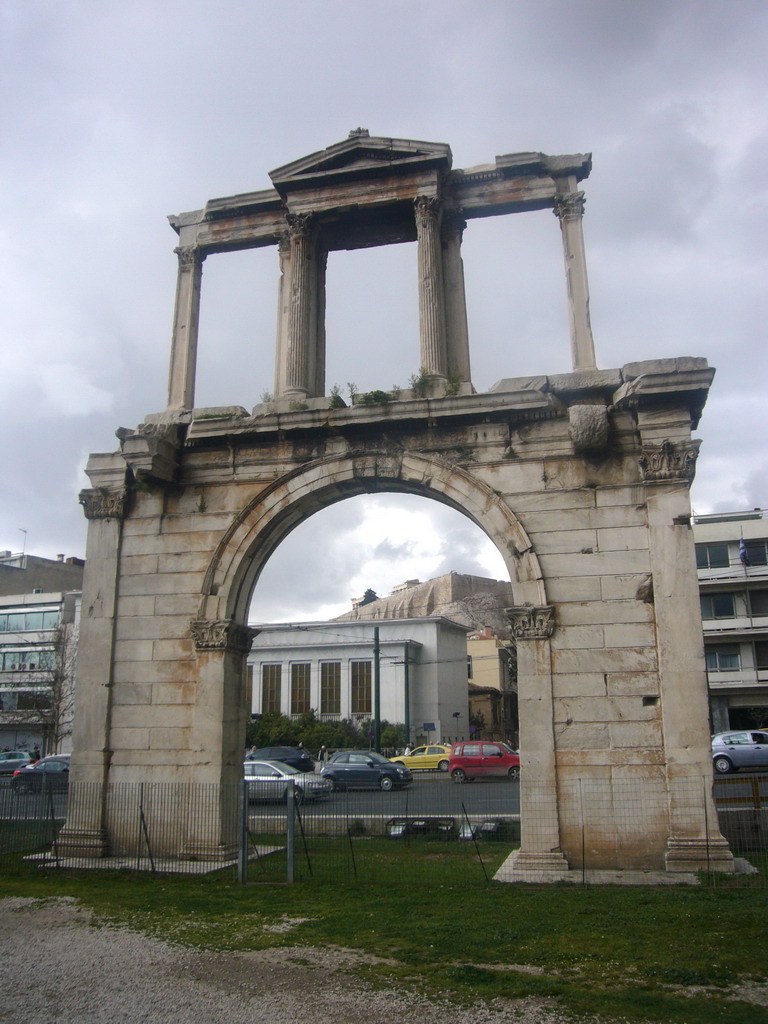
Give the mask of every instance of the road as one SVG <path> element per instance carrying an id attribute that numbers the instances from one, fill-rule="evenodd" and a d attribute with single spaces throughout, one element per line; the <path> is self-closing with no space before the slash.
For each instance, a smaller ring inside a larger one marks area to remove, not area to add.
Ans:
<path id="1" fill-rule="evenodd" d="M 446 773 L 415 772 L 413 784 L 403 790 L 394 790 L 388 793 L 377 790 L 332 793 L 327 798 L 306 804 L 304 811 L 307 816 L 388 817 L 421 815 L 446 816 L 461 819 L 465 813 L 471 816 L 519 815 L 519 782 L 505 779 L 490 779 L 457 786 Z M 20 820 L 61 819 L 66 816 L 67 793 L 25 794 L 14 792 L 3 778 L 0 782 L 0 820 Z M 256 801 L 251 806 L 252 815 L 279 817 L 285 814 L 284 804 Z"/>

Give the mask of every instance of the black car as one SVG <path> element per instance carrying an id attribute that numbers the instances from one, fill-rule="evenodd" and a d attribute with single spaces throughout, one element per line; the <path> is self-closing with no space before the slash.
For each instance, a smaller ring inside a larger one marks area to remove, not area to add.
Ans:
<path id="1" fill-rule="evenodd" d="M 351 788 L 376 788 L 386 791 L 407 786 L 412 782 L 412 775 L 409 769 L 402 765 L 393 763 L 378 753 L 371 751 L 362 751 L 348 750 L 335 753 L 320 772 L 323 777 L 331 780 L 336 790 Z"/>
<path id="2" fill-rule="evenodd" d="M 310 772 L 315 770 L 315 763 L 311 756 L 302 748 L 286 746 L 271 746 L 253 751 L 247 755 L 246 761 L 254 760 L 263 761 L 278 761 L 291 766 L 302 772 Z"/>
<path id="3" fill-rule="evenodd" d="M 65 792 L 68 788 L 70 761 L 70 755 L 51 755 L 37 762 L 18 769 L 14 774 L 11 780 L 11 787 L 18 792 L 23 793 L 46 791 L 55 792 Z"/>

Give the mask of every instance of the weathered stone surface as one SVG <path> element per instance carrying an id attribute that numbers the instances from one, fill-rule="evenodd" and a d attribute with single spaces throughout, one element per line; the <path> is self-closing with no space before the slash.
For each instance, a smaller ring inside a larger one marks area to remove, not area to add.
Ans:
<path id="1" fill-rule="evenodd" d="M 419 494 L 461 509 L 485 530 L 505 559 L 511 580 L 510 627 L 517 641 L 523 787 L 521 792 L 522 846 L 499 876 L 525 880 L 568 878 L 570 869 L 691 870 L 706 867 L 716 811 L 700 799 L 711 768 L 700 622 L 679 610 L 698 607 L 690 516 L 691 430 L 701 412 L 713 372 L 702 359 L 658 360 L 603 371 L 595 367 L 581 226 L 588 158 L 509 154 L 481 172 L 450 172 L 450 150 L 441 144 L 372 138 L 365 133 L 273 172 L 274 189 L 218 200 L 171 221 L 179 234 L 179 270 L 168 407 L 134 431 L 120 430 L 121 451 L 90 457 L 83 503 L 89 521 L 72 777 L 104 787 L 105 799 L 81 805 L 72 797 L 61 842 L 69 850 L 130 849 L 137 836 L 119 831 L 110 784 L 149 781 L 209 783 L 210 804 L 190 835 L 169 828 L 166 853 L 220 859 L 234 849 L 234 823 L 222 794 L 240 777 L 246 714 L 245 655 L 250 639 L 247 618 L 253 585 L 269 556 L 295 526 L 338 499 L 383 490 Z M 516 209 L 553 208 L 564 240 L 573 372 L 552 377 L 502 378 L 491 393 L 475 394 L 470 381 L 459 243 L 463 220 Z M 387 403 L 334 408 L 323 394 L 325 257 L 336 248 L 417 240 L 420 275 L 420 360 L 428 376 L 422 397 L 404 392 Z M 255 406 L 194 410 L 196 343 L 202 261 L 212 253 L 276 245 L 280 274 L 276 401 Z M 628 822 L 625 809 L 634 784 L 642 794 L 642 819 Z"/>

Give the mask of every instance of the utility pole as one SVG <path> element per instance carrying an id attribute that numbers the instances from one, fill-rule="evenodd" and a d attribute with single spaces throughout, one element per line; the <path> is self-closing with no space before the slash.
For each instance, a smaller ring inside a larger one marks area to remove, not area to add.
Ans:
<path id="1" fill-rule="evenodd" d="M 381 753 L 381 726 L 380 703 L 380 651 L 379 628 L 377 625 L 374 629 L 374 644 L 373 648 L 374 660 L 374 749 L 377 753 Z"/>

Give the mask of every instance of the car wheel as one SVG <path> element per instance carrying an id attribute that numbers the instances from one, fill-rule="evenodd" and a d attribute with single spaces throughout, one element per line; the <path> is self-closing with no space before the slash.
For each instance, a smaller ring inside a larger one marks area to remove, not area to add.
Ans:
<path id="1" fill-rule="evenodd" d="M 735 770 L 729 758 L 725 756 L 719 756 L 714 759 L 714 768 L 717 773 L 726 774 Z"/>
<path id="2" fill-rule="evenodd" d="M 379 786 L 381 790 L 387 792 L 392 790 L 394 785 L 393 780 L 388 776 L 382 776 L 379 782 Z"/>
<path id="3" fill-rule="evenodd" d="M 515 780 L 519 779 L 520 775 L 520 770 L 519 766 L 514 766 L 509 768 L 508 775 L 509 779 Z"/>
<path id="4" fill-rule="evenodd" d="M 455 768 L 451 774 L 454 783 L 461 784 L 467 781 L 467 776 L 465 772 L 460 768 Z"/>
<path id="5" fill-rule="evenodd" d="M 438 770 L 442 772 L 447 772 L 448 770 L 449 764 L 448 760 L 441 760 L 438 764 Z"/>

